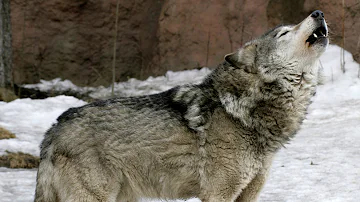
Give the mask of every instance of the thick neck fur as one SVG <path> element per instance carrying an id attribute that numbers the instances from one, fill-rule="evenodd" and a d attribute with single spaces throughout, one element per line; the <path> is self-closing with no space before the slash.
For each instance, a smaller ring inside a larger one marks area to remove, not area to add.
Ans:
<path id="1" fill-rule="evenodd" d="M 260 143 L 266 149 L 273 151 L 278 149 L 290 139 L 299 129 L 301 123 L 305 117 L 307 108 L 310 103 L 310 99 L 314 95 L 317 82 L 317 71 L 312 72 L 310 67 L 308 72 L 282 71 L 280 73 L 264 74 L 263 72 L 249 71 L 245 68 L 240 68 L 234 67 L 225 62 L 212 72 L 202 84 L 198 85 L 181 87 L 177 93 L 175 99 L 182 100 L 186 100 L 190 107 L 185 117 L 188 121 L 191 128 L 198 131 L 203 132 L 206 128 L 206 124 L 211 116 L 213 107 L 222 107 L 233 119 L 246 128 L 253 134 L 258 134 Z"/>

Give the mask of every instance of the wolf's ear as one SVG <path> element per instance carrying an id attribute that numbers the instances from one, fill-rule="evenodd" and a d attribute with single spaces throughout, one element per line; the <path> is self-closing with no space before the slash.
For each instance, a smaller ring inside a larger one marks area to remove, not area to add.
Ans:
<path id="1" fill-rule="evenodd" d="M 236 67 L 238 67 L 247 66 L 248 68 L 253 66 L 255 62 L 256 52 L 256 46 L 255 44 L 251 44 L 244 47 L 233 53 L 229 54 L 225 56 L 225 60 L 229 63 Z"/>

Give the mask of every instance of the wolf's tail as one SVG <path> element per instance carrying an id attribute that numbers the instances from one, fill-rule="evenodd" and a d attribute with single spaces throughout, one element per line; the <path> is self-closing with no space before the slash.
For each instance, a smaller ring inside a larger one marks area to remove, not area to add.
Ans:
<path id="1" fill-rule="evenodd" d="M 50 159 L 46 158 L 41 161 L 38 169 L 37 176 L 37 181 L 34 202 L 56 202 L 57 196 L 55 189 L 53 185 L 53 180 L 54 176 L 53 171 L 54 173 L 54 167 Z"/>

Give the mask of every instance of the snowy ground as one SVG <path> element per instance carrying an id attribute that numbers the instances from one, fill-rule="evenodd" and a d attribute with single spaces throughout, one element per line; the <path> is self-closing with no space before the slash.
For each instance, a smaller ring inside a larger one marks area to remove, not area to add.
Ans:
<path id="1" fill-rule="evenodd" d="M 347 70 L 345 74 L 340 72 L 340 49 L 336 46 L 330 46 L 321 59 L 327 77 L 325 85 L 319 87 L 313 103 L 310 107 L 308 115 L 300 131 L 290 144 L 280 151 L 274 161 L 269 178 L 260 196 L 260 201 L 289 202 L 319 201 L 326 202 L 354 202 L 359 201 L 360 195 L 360 79 L 357 78 L 359 65 L 354 62 L 350 54 L 346 52 L 346 66 Z M 86 103 L 72 97 L 60 96 L 43 100 L 20 99 L 9 103 L 0 102 L 0 125 L 16 134 L 18 138 L 9 140 L 0 140 L 0 155 L 8 151 L 20 151 L 38 155 L 39 151 L 38 145 L 43 137 L 44 132 L 55 122 L 57 116 L 70 107 L 80 106 Z M 197 82 L 210 71 L 206 69 L 177 72 L 169 72 L 163 77 L 150 78 L 144 82 L 133 79 L 116 85 L 116 89 L 122 91 L 121 95 L 135 95 L 158 92 L 169 88 L 177 84 L 181 84 L 192 81 Z M 35 187 L 36 170 L 29 170 L 0 168 L 0 202 L 32 202 Z M 51 81 L 44 81 L 36 86 L 69 88 L 83 90 L 66 81 L 55 80 Z M 93 92 L 92 96 L 97 97 L 109 95 L 109 88 L 89 89 Z M 186 202 L 199 202 L 199 199 L 191 199 Z"/>

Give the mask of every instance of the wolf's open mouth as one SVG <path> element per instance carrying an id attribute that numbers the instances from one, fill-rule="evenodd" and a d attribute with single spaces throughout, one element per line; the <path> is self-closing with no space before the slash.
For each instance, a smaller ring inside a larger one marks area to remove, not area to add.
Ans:
<path id="1" fill-rule="evenodd" d="M 310 43 L 310 45 L 314 44 L 318 39 L 322 38 L 326 38 L 327 36 L 327 30 L 325 26 L 323 25 L 322 25 L 316 29 L 308 38 L 308 39 L 305 41 Z"/>

